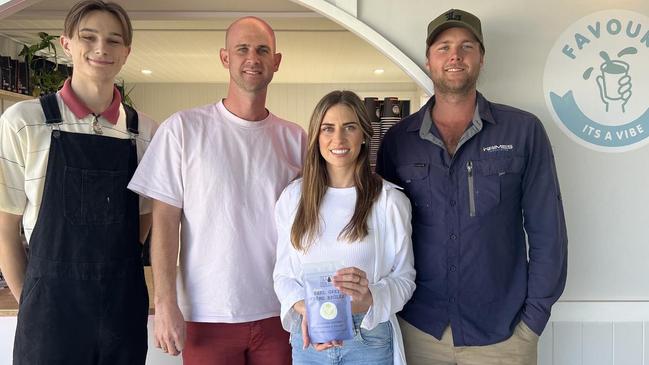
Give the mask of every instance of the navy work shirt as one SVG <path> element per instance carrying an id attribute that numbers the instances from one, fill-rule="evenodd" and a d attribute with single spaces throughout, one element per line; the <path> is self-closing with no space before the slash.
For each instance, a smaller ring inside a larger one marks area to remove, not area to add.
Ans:
<path id="1" fill-rule="evenodd" d="M 534 115 L 508 106 L 492 103 L 477 92 L 477 107 L 474 117 L 459 142 L 454 156 L 450 156 L 431 118 L 434 97 L 416 113 L 406 118 L 388 131 L 378 153 L 377 172 L 386 179 L 403 187 L 412 204 L 413 245 L 417 275 L 414 295 L 400 314 L 402 318 L 421 330 L 440 339 L 445 328 L 450 322 L 455 346 L 471 346 L 492 344 L 508 339 L 521 319 L 537 334 L 541 334 L 549 318 L 551 307 L 560 296 L 565 286 L 567 263 L 567 239 L 563 209 L 552 149 L 542 124 Z"/>

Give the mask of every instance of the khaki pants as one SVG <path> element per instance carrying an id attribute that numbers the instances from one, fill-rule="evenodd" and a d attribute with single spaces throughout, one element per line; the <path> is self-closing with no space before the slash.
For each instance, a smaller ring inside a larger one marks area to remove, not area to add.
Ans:
<path id="1" fill-rule="evenodd" d="M 449 325 L 444 332 L 441 341 L 418 329 L 399 317 L 399 324 L 402 332 L 407 362 L 410 365 L 520 365 L 537 365 L 537 352 L 538 336 L 521 320 L 516 327 L 513 334 L 509 339 L 492 345 L 478 346 L 454 347 L 451 329 Z"/>

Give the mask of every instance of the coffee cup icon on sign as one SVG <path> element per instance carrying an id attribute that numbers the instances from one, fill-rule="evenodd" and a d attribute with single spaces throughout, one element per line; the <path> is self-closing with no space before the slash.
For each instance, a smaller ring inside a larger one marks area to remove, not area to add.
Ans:
<path id="1" fill-rule="evenodd" d="M 595 79 L 599 89 L 600 98 L 605 106 L 606 112 L 609 112 L 611 105 L 619 105 L 622 111 L 625 112 L 625 106 L 630 99 L 632 94 L 632 86 L 631 77 L 629 74 L 629 64 L 619 59 L 612 60 L 606 51 L 601 51 L 599 54 L 604 61 L 599 67 L 600 73 Z M 638 50 L 634 47 L 628 47 L 619 52 L 617 56 L 621 57 L 628 54 L 636 54 Z M 589 67 L 584 73 L 583 77 L 587 80 L 591 75 L 594 67 Z"/>

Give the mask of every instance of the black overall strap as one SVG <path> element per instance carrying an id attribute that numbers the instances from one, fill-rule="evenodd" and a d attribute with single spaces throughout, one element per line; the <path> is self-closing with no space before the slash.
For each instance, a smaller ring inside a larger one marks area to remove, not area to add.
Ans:
<path id="1" fill-rule="evenodd" d="M 45 120 L 46 124 L 59 123 L 63 122 L 61 115 L 59 107 L 56 93 L 52 93 L 47 95 L 41 96 L 39 99 L 45 116 Z"/>
<path id="2" fill-rule="evenodd" d="M 125 104 L 123 104 L 124 109 L 126 114 L 126 122 L 127 130 L 131 133 L 135 135 L 139 135 L 138 128 L 138 124 L 139 120 L 137 111 L 131 107 Z"/>

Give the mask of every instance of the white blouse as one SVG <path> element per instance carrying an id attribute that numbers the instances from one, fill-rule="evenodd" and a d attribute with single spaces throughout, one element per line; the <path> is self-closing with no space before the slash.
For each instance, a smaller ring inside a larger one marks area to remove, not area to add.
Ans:
<path id="1" fill-rule="evenodd" d="M 301 316 L 291 308 L 295 303 L 305 298 L 305 292 L 302 280 L 302 264 L 329 261 L 343 261 L 346 267 L 355 266 L 365 271 L 368 275 L 369 289 L 372 294 L 373 302 L 361 324 L 362 328 L 369 330 L 386 321 L 390 321 L 393 329 L 394 357 L 394 364 L 405 364 L 405 357 L 400 329 L 395 315 L 410 298 L 415 288 L 415 275 L 411 236 L 411 208 L 409 200 L 394 184 L 384 181 L 382 191 L 373 206 L 368 221 L 369 234 L 362 241 L 351 243 L 336 240 L 337 235 L 350 219 L 355 205 L 355 189 L 327 189 L 320 212 L 323 224 L 320 235 L 306 253 L 294 249 L 290 241 L 290 233 L 301 194 L 302 178 L 290 184 L 283 192 L 276 205 L 275 214 L 278 235 L 277 258 L 273 275 L 275 291 L 281 303 L 281 318 L 284 329 L 290 331 L 298 325 Z"/>

